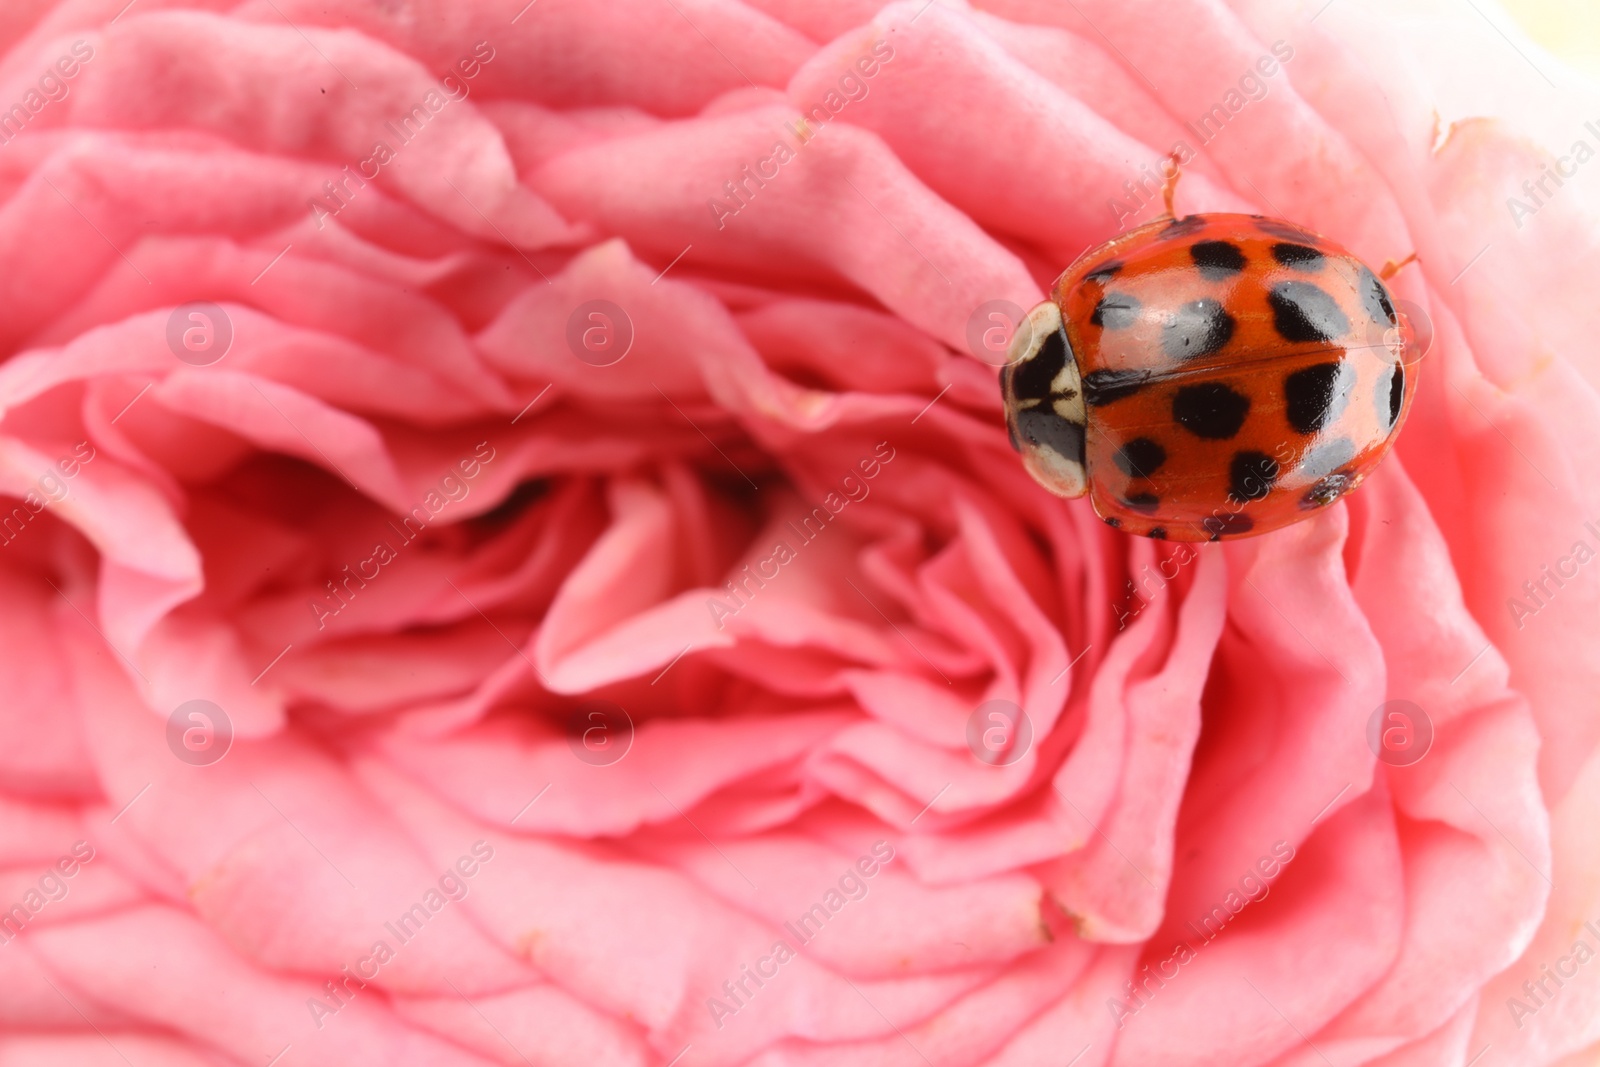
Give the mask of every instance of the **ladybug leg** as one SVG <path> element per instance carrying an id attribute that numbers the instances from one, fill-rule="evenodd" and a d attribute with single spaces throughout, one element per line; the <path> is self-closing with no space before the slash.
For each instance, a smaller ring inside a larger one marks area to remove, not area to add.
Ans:
<path id="1" fill-rule="evenodd" d="M 1178 183 L 1181 177 L 1181 167 L 1178 153 L 1174 150 L 1163 162 L 1162 168 L 1165 178 L 1163 185 L 1163 196 L 1165 209 L 1164 218 L 1175 218 L 1175 194 Z"/>
<path id="2" fill-rule="evenodd" d="M 1380 280 L 1387 281 L 1399 273 L 1404 267 L 1418 261 L 1418 254 L 1414 252 L 1398 262 L 1391 259 L 1387 261 L 1379 273 Z"/>

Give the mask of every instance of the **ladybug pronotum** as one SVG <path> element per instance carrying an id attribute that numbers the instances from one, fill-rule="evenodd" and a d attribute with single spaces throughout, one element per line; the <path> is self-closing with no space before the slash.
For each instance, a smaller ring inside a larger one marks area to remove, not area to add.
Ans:
<path id="1" fill-rule="evenodd" d="M 1311 516 L 1354 489 L 1384 457 L 1404 421 L 1417 387 L 1417 368 L 1404 360 L 1406 323 L 1378 275 L 1331 241 L 1285 221 L 1241 214 L 1171 215 L 1172 174 L 1168 180 L 1168 214 L 1083 254 L 1054 284 L 1050 299 L 1034 307 L 1016 332 L 1000 379 L 1010 439 L 1033 478 L 1063 498 L 1087 495 L 1102 520 L 1131 534 L 1176 541 L 1208 541 L 1265 533 Z"/>

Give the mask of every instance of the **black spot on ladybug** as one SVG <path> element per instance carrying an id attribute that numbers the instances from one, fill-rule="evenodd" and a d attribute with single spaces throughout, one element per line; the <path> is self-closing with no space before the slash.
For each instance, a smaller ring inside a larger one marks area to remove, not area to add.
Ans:
<path id="1" fill-rule="evenodd" d="M 1320 480 L 1307 491 L 1301 500 L 1300 507 L 1309 510 L 1327 506 L 1335 501 L 1351 487 L 1352 479 L 1347 474 L 1330 474 Z"/>
<path id="2" fill-rule="evenodd" d="M 1163 239 L 1170 239 L 1192 235 L 1205 227 L 1206 221 L 1201 215 L 1191 215 L 1186 217 L 1173 219 L 1158 236 Z"/>
<path id="3" fill-rule="evenodd" d="M 1291 343 L 1330 342 L 1345 336 L 1350 328 L 1349 320 L 1331 295 L 1314 284 L 1298 281 L 1286 281 L 1273 286 L 1268 298 L 1274 312 L 1276 329 L 1283 338 Z"/>
<path id="4" fill-rule="evenodd" d="M 1314 245 L 1318 243 L 1318 237 L 1309 231 L 1286 221 L 1253 215 L 1252 220 L 1258 229 L 1271 236 L 1292 242 Z"/>
<path id="5" fill-rule="evenodd" d="M 1215 440 L 1226 440 L 1236 435 L 1242 427 L 1250 407 L 1250 399 L 1221 383 L 1210 382 L 1178 388 L 1172 403 L 1173 419 L 1198 437 Z"/>
<path id="6" fill-rule="evenodd" d="M 1103 521 L 1108 525 L 1114 528 L 1120 528 L 1121 524 L 1121 520 L 1113 516 L 1114 517 L 1105 517 Z"/>
<path id="7" fill-rule="evenodd" d="M 1165 528 L 1160 526 L 1151 528 L 1147 533 L 1146 536 L 1152 539 L 1159 540 L 1165 540 L 1167 537 L 1167 532 Z"/>
<path id="8" fill-rule="evenodd" d="M 1305 454 L 1299 465 L 1299 472 L 1303 477 L 1317 479 L 1322 478 L 1348 463 L 1354 458 L 1356 451 L 1355 443 L 1348 436 L 1320 444 Z"/>
<path id="9" fill-rule="evenodd" d="M 1373 321 L 1390 326 L 1398 326 L 1398 316 L 1385 286 L 1364 264 L 1361 269 L 1360 293 L 1364 309 Z"/>
<path id="10" fill-rule="evenodd" d="M 1261 499 L 1269 494 L 1279 474 L 1279 465 L 1275 459 L 1263 453 L 1255 451 L 1242 451 L 1236 453 L 1230 465 L 1230 497 L 1240 503 Z"/>
<path id="11" fill-rule="evenodd" d="M 1380 418 L 1387 414 L 1386 426 L 1392 428 L 1398 419 L 1402 406 L 1404 394 L 1405 374 L 1403 365 L 1396 363 L 1393 367 L 1387 392 L 1387 412 L 1382 409 L 1381 404 L 1384 398 L 1381 389 L 1379 394 L 1380 404 Z"/>
<path id="12" fill-rule="evenodd" d="M 1085 276 L 1085 282 L 1089 282 L 1103 284 L 1118 274 L 1123 269 L 1124 265 L 1121 261 L 1112 260 L 1101 265 Z"/>
<path id="13" fill-rule="evenodd" d="M 1170 358 L 1178 360 L 1193 359 L 1213 353 L 1223 347 L 1234 335 L 1236 321 L 1217 300 L 1203 298 L 1180 305 L 1168 318 L 1163 327 L 1162 340 L 1163 351 Z"/>
<path id="14" fill-rule="evenodd" d="M 1299 433 L 1308 435 L 1318 432 L 1339 417 L 1346 407 L 1357 377 L 1354 367 L 1343 361 L 1332 361 L 1311 366 L 1290 374 L 1285 379 L 1286 416 L 1291 426 Z"/>
<path id="15" fill-rule="evenodd" d="M 1017 433 L 1031 445 L 1048 447 L 1063 457 L 1081 464 L 1084 460 L 1084 427 L 1060 417 L 1046 405 L 1019 412 L 1016 417 Z"/>
<path id="16" fill-rule="evenodd" d="M 1160 499 L 1156 494 L 1150 493 L 1129 494 L 1125 497 L 1123 503 L 1131 509 L 1147 513 L 1152 513 L 1160 507 Z"/>
<path id="17" fill-rule="evenodd" d="M 1307 272 L 1315 272 L 1321 270 L 1325 264 L 1325 255 L 1317 249 L 1305 244 L 1282 242 L 1273 245 L 1271 251 L 1274 258 L 1280 265 Z"/>
<path id="18" fill-rule="evenodd" d="M 1254 521 L 1248 516 L 1237 512 L 1224 515 L 1214 514 L 1203 519 L 1199 525 L 1210 534 L 1213 541 L 1220 540 L 1225 536 L 1236 535 L 1246 533 L 1253 529 Z"/>
<path id="19" fill-rule="evenodd" d="M 1044 399 L 1050 395 L 1051 383 L 1064 367 L 1067 359 L 1067 347 L 1064 332 L 1058 328 L 1047 336 L 1038 352 L 1030 359 L 1021 362 L 1009 368 L 1012 372 L 1012 394 L 1017 400 Z"/>
<path id="20" fill-rule="evenodd" d="M 1191 257 L 1203 276 L 1210 281 L 1221 281 L 1244 270 L 1247 260 L 1239 247 L 1227 241 L 1210 240 L 1198 242 L 1190 248 Z"/>
<path id="21" fill-rule="evenodd" d="M 1091 372 L 1082 379 L 1085 399 L 1090 406 L 1099 407 L 1134 394 L 1144 387 L 1151 376 L 1150 370 L 1111 370 L 1104 369 Z"/>
<path id="22" fill-rule="evenodd" d="M 1166 462 L 1167 454 L 1163 446 L 1150 438 L 1140 437 L 1127 442 L 1113 457 L 1115 464 L 1123 473 L 1136 478 L 1149 478 Z"/>
<path id="23" fill-rule="evenodd" d="M 1117 330 L 1132 326 L 1138 319 L 1141 305 L 1138 300 L 1128 294 L 1112 292 L 1103 296 L 1091 314 L 1091 324 L 1110 330 Z"/>

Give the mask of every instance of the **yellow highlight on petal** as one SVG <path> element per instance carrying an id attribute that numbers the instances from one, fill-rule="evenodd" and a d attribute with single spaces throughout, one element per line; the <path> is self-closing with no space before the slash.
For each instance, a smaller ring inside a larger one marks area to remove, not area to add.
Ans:
<path id="1" fill-rule="evenodd" d="M 1538 44 L 1574 68 L 1600 84 L 1600 5 L 1593 0 L 1502 0 L 1504 8 Z"/>

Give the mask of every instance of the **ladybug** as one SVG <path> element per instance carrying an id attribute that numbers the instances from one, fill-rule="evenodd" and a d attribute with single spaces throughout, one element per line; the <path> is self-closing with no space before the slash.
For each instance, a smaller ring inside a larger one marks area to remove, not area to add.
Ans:
<path id="1" fill-rule="evenodd" d="M 1213 213 L 1175 217 L 1171 208 L 1178 174 L 1174 161 L 1167 173 L 1165 215 L 1084 253 L 1054 282 L 1050 299 L 1032 309 L 1013 337 L 1000 381 L 1010 439 L 1031 475 L 1052 493 L 1069 498 L 1088 494 L 1097 516 L 1128 533 L 1175 541 L 1211 541 L 1261 534 L 1307 518 L 1356 488 L 1386 455 L 1405 419 L 1417 387 L 1416 361 L 1407 362 L 1409 326 L 1380 277 L 1338 244 L 1289 222 L 1257 215 Z M 1385 279 L 1415 256 L 1384 266 Z"/>

